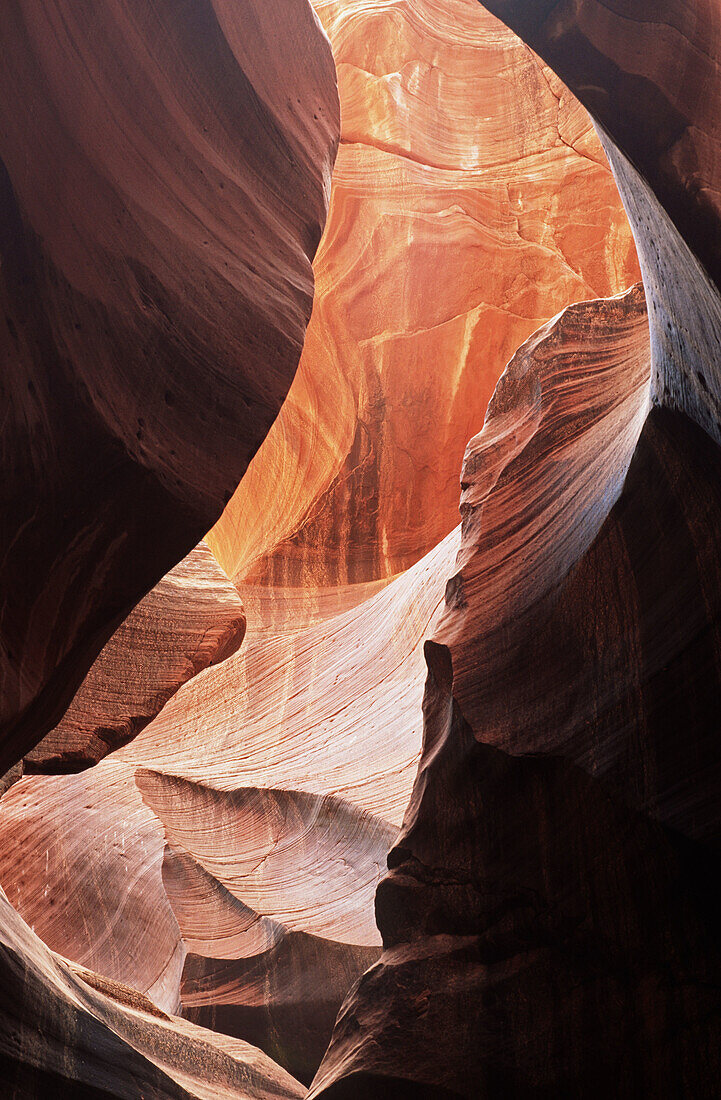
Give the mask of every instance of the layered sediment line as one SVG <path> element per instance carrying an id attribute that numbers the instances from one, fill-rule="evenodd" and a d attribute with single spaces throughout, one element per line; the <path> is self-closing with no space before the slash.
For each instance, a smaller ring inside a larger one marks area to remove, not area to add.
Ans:
<path id="1" fill-rule="evenodd" d="M 151 587 L 195 545 L 218 517 L 281 407 L 299 359 L 313 294 L 312 260 L 324 225 L 339 127 L 335 71 L 327 40 L 305 0 L 249 5 L 241 33 L 234 4 L 219 0 L 180 5 L 168 0 L 129 6 L 117 0 L 96 6 L 19 1 L 3 5 L 0 20 L 7 61 L 0 78 L 0 161 L 3 430 L 3 590 L 0 605 L 0 773 L 12 765 L 56 724 L 107 638 Z"/>
<path id="2" fill-rule="evenodd" d="M 457 475 L 468 438 L 480 429 L 493 388 L 510 356 L 535 329 L 571 301 L 617 293 L 637 281 L 639 272 L 629 228 L 605 157 L 584 110 L 549 69 L 511 33 L 472 0 L 316 1 L 315 7 L 330 37 L 338 72 L 343 124 L 328 224 L 315 264 L 316 297 L 299 371 L 279 418 L 209 540 L 226 571 L 234 577 L 276 586 L 324 587 L 392 576 L 414 564 L 457 524 Z"/>

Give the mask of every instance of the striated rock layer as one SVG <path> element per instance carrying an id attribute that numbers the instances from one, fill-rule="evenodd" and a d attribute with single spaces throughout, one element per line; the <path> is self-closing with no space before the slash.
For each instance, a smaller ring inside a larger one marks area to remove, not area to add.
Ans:
<path id="1" fill-rule="evenodd" d="M 520 352 L 498 390 L 485 430 L 469 449 L 464 470 L 462 549 L 435 641 L 427 645 L 424 754 L 402 833 L 376 900 L 385 953 L 345 1004 L 311 1096 L 414 1096 L 541 1095 L 714 1097 L 721 1072 L 721 1015 L 718 905 L 712 885 L 718 874 L 721 763 L 718 738 L 721 492 L 719 326 L 719 139 L 721 15 L 716 4 L 619 0 L 488 0 L 487 4 L 547 60 L 596 116 L 636 234 L 648 299 L 651 343 L 650 412 L 643 386 L 625 433 L 556 435 L 527 425 L 535 405 Z M 531 358 L 565 363 L 563 320 L 555 346 L 531 348 Z M 601 360 L 613 345 L 613 331 L 595 333 Z M 577 425 L 591 413 L 586 399 L 578 406 Z M 501 471 L 494 451 L 500 433 Z"/>
<path id="2" fill-rule="evenodd" d="M 717 733 L 721 604 L 721 456 L 709 416 L 713 391 L 705 376 L 718 378 L 717 292 L 646 181 L 605 136 L 638 236 L 651 303 L 651 366 L 635 297 L 573 307 L 519 351 L 499 384 L 483 431 L 468 447 L 463 470 L 463 534 L 457 572 L 448 585 L 444 616 L 428 646 L 423 758 L 402 833 L 376 900 L 385 953 L 345 1004 L 311 1096 L 417 1095 L 477 1096 L 480 1089 L 518 1095 L 714 1096 L 721 1071 L 718 910 L 711 884 L 717 875 L 721 763 Z M 622 52 L 634 41 L 634 25 L 620 33 L 627 4 L 555 6 L 547 21 L 522 4 L 497 7 L 528 14 L 529 24 L 513 21 L 569 77 L 589 46 L 583 80 L 600 79 L 599 40 Z M 615 118 L 605 102 L 604 121 L 620 133 L 648 102 L 608 65 Z M 655 64 L 652 39 L 626 55 L 637 65 Z M 663 22 L 656 32 L 675 36 L 678 27 Z M 706 374 L 694 372 L 700 355 Z"/>
<path id="3" fill-rule="evenodd" d="M 467 439 L 479 430 L 495 383 L 514 350 L 542 323 L 570 301 L 616 293 L 639 278 L 631 236 L 608 165 L 585 112 L 554 75 L 518 39 L 471 0 L 343 0 L 316 0 L 315 7 L 329 34 L 337 66 L 342 110 L 342 142 L 335 170 L 329 223 L 315 263 L 316 298 L 299 370 L 282 412 L 209 541 L 229 575 L 275 585 L 324 586 L 371 580 L 400 572 L 422 557 L 457 524 L 457 474 Z"/>
<path id="4" fill-rule="evenodd" d="M 23 760 L 25 772 L 58 772 L 82 770 L 133 738 L 155 716 L 178 689 L 202 669 L 226 659 L 241 645 L 247 623 L 239 593 L 220 569 L 207 546 L 201 543 L 151 590 L 110 639 L 95 662 L 60 723 Z"/>
<path id="5" fill-rule="evenodd" d="M 0 985 L 0 1070 L 4 1096 L 11 1100 L 50 1096 L 72 1100 L 106 1100 L 110 1097 L 131 1100 L 143 1095 L 159 1100 L 259 1100 L 300 1098 L 306 1092 L 301 1085 L 250 1044 L 218 1035 L 161 1012 L 152 1002 L 131 989 L 76 966 L 53 954 L 25 925 L 0 890 L 0 943 L 3 959 L 3 979 Z"/>
<path id="6" fill-rule="evenodd" d="M 643 295 L 636 289 L 623 298 L 571 307 L 518 351 L 499 384 L 482 433 L 468 445 L 463 470 L 463 535 L 456 574 L 448 584 L 445 611 L 426 653 L 429 670 L 424 703 L 424 753 L 401 836 L 389 856 L 390 875 L 379 887 L 376 906 L 385 952 L 346 1003 L 311 1095 L 370 1096 L 395 1079 L 472 1098 L 485 1089 L 511 1094 L 709 1095 L 709 1082 L 718 1080 L 721 1004 L 713 988 L 721 975 L 708 877 L 715 871 L 721 758 L 710 724 L 719 681 L 721 458 L 714 444 L 681 414 L 649 408 L 650 363 Z"/>
<path id="7" fill-rule="evenodd" d="M 326 39 L 305 0 L 236 4 L 228 0 L 83 3 L 12 1 L 0 9 L 5 62 L 0 75 L 0 207 L 2 395 L 2 590 L 0 604 L 0 772 L 4 772 L 55 725 L 109 635 L 153 584 L 194 546 L 218 516 L 276 416 L 296 370 L 313 295 L 311 261 L 323 228 L 339 125 L 334 65 Z"/>
<path id="8" fill-rule="evenodd" d="M 52 949 L 97 972 L 137 989 L 170 1013 L 181 1008 L 193 1020 L 255 1043 L 309 1084 L 327 1046 L 338 1009 L 349 987 L 379 957 L 380 939 L 374 916 L 374 895 L 411 790 L 419 756 L 423 661 L 422 645 L 442 601 L 443 579 L 455 560 L 459 532 L 454 532 L 420 563 L 359 604 L 295 629 L 293 611 L 281 630 L 282 608 L 273 603 L 274 623 L 250 627 L 244 646 L 226 661 L 204 671 L 183 686 L 134 741 L 79 776 L 25 776 L 0 801 L 0 881 L 17 910 Z"/>

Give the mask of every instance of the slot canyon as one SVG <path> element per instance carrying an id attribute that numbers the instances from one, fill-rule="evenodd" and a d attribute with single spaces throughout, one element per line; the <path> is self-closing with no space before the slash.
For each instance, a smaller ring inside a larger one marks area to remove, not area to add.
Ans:
<path id="1" fill-rule="evenodd" d="M 0 627 L 0 1100 L 165 1100 L 494 1100 L 721 1097 L 721 913 L 715 876 L 721 843 L 721 6 L 713 0 L 8 0 L 0 6 L 0 271 L 3 414 Z"/>

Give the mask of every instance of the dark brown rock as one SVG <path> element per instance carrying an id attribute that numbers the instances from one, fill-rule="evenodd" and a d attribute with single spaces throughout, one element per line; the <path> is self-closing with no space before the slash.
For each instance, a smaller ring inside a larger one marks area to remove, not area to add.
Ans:
<path id="1" fill-rule="evenodd" d="M 134 990 L 73 965 L 53 953 L 26 926 L 0 890 L 0 956 L 3 960 L 0 987 L 0 1079 L 3 1097 L 12 1100 L 37 1100 L 41 1097 L 57 1097 L 63 1100 L 135 1100 L 139 1097 L 151 1097 L 155 1100 L 265 1100 L 269 1097 L 285 1100 L 304 1096 L 302 1086 L 252 1045 L 218 1035 L 166 1014 Z"/>
<path id="2" fill-rule="evenodd" d="M 306 2 L 250 4 L 243 19 L 231 1 L 103 3 L 14 0 L 1 6 L 0 24 L 6 62 L 0 75 L 0 277 L 3 408 L 0 774 L 56 724 L 104 642 L 142 596 L 197 543 L 221 512 L 281 406 L 297 366 L 312 299 L 312 259 L 323 227 L 339 124 L 334 67 L 327 42 Z"/>
<path id="3" fill-rule="evenodd" d="M 721 1004 L 718 942 L 721 918 L 713 889 L 718 873 L 721 754 L 718 742 L 718 700 L 721 693 L 721 524 L 720 335 L 721 216 L 719 154 L 721 11 L 711 2 L 608 0 L 496 0 L 486 3 L 553 67 L 596 117 L 636 235 L 649 304 L 651 345 L 650 413 L 640 388 L 634 430 L 614 441 L 613 417 L 594 424 L 594 371 L 587 373 L 572 417 L 562 384 L 536 417 L 533 362 L 545 349 L 522 349 L 499 384 L 484 431 L 468 448 L 463 474 L 463 542 L 435 642 L 428 644 L 424 752 L 405 824 L 376 900 L 385 953 L 346 1002 L 311 1096 L 414 1095 L 417 1087 L 435 1095 L 716 1097 L 721 1076 Z M 562 318 L 557 334 L 558 382 L 569 346 Z M 600 325 L 593 334 L 601 359 L 615 344 Z"/>

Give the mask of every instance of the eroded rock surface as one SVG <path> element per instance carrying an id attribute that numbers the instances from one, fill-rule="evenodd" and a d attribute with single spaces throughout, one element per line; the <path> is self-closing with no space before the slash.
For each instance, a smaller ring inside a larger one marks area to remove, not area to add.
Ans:
<path id="1" fill-rule="evenodd" d="M 635 291 L 622 300 L 574 306 L 520 350 L 500 382 L 483 431 L 469 446 L 463 469 L 461 568 L 448 584 L 445 612 L 427 652 L 424 753 L 400 840 L 389 856 L 390 875 L 379 887 L 377 909 L 385 953 L 346 1003 L 312 1095 L 376 1095 L 372 1079 L 401 1078 L 470 1098 L 484 1088 L 518 1094 L 714 1095 L 721 1030 L 716 906 L 708 885 L 717 872 L 721 765 L 715 721 L 719 688 L 721 456 L 715 443 L 682 413 L 649 407 L 649 353 L 640 296 Z M 352 1092 L 354 1073 L 373 1075 Z"/>
<path id="2" fill-rule="evenodd" d="M 639 278 L 629 227 L 605 158 L 585 112 L 558 80 L 514 35 L 471 0 L 343 0 L 317 0 L 314 5 L 329 35 L 337 64 L 342 111 L 342 134 L 327 228 L 315 263 L 316 297 L 299 371 L 278 420 L 209 539 L 229 575 L 279 586 L 317 587 L 378 579 L 405 570 L 436 545 L 457 523 L 457 476 L 467 440 L 480 429 L 494 385 L 513 352 L 536 328 L 569 302 L 617 293 Z"/>
<path id="3" fill-rule="evenodd" d="M 200 671 L 229 657 L 241 645 L 246 625 L 242 602 L 236 589 L 222 572 L 207 546 L 202 542 L 158 583 L 118 629 L 97 658 L 60 723 L 23 760 L 25 772 L 69 772 L 88 767 L 133 738 L 156 715 L 179 688 Z"/>
<path id="4" fill-rule="evenodd" d="M 0 1067 L 4 1095 L 11 1100 L 30 1100 L 42 1096 L 87 1100 L 107 1100 L 108 1096 L 131 1100 L 141 1095 L 166 1100 L 257 1100 L 302 1098 L 306 1090 L 265 1055 L 247 1043 L 208 1031 L 177 1017 L 168 1016 L 138 992 L 72 964 L 52 953 L 27 927 L 0 891 L 0 942 L 3 960 L 3 979 L 0 983 Z"/>
<path id="5" fill-rule="evenodd" d="M 0 14 L 6 63 L 0 77 L 0 180 L 2 280 L 3 490 L 0 773 L 12 765 L 56 724 L 107 638 L 146 592 L 198 542 L 220 513 L 280 409 L 298 362 L 313 294 L 311 262 L 323 228 L 338 134 L 338 107 L 334 67 L 327 40 L 305 0 L 245 5 L 242 14 L 231 0 L 90 5 L 14 0 Z"/>
<path id="6" fill-rule="evenodd" d="M 485 428 L 465 457 L 463 545 L 436 640 L 428 645 L 424 755 L 403 831 L 376 899 L 385 953 L 346 1003 L 311 1096 L 475 1096 L 484 1091 L 515 1095 L 714 1096 L 718 1090 L 721 1016 L 718 906 L 710 886 L 718 874 L 720 752 L 718 747 L 721 473 L 719 442 L 719 128 L 721 17 L 714 3 L 492 0 L 485 5 L 506 20 L 561 76 L 596 116 L 634 228 L 650 307 L 651 383 L 611 455 L 606 430 L 594 439 L 586 401 L 552 446 L 539 448 L 544 424 L 527 426 L 535 401 L 511 364 Z M 510 397 L 508 425 L 501 422 L 501 478 L 492 423 Z M 568 462 L 547 482 L 554 450 Z M 597 347 L 604 357 L 613 343 L 599 329 Z M 515 511 L 506 492 L 516 483 Z M 543 497 L 564 505 L 549 512 Z M 565 361 L 559 328 L 558 363 Z"/>
<path id="7" fill-rule="evenodd" d="M 403 828 L 376 900 L 385 953 L 344 1007 L 314 1094 L 359 1072 L 446 1088 L 469 1098 L 484 1087 L 518 1094 L 553 1090 L 702 1095 L 713 1075 L 721 1013 L 702 975 L 713 976 L 718 964 L 705 876 L 714 873 L 720 758 L 711 726 L 719 676 L 717 635 L 721 596 L 715 565 L 719 549 L 715 517 L 721 505 L 721 458 L 711 440 L 679 413 L 649 408 L 650 357 L 642 293 L 638 289 L 621 298 L 571 307 L 518 351 L 498 386 L 484 430 L 468 446 L 463 471 L 463 535 L 457 572 L 448 585 L 444 615 L 427 649 L 424 755 Z"/>
<path id="8" fill-rule="evenodd" d="M 196 1021 L 251 1040 L 307 1083 L 311 1080 L 329 1040 L 336 1013 L 348 988 L 378 957 L 381 942 L 374 915 L 374 895 L 411 790 L 420 751 L 423 643 L 443 600 L 443 579 L 455 560 L 459 532 L 455 532 L 420 563 L 358 604 L 349 595 L 350 607 L 293 629 L 295 600 L 287 619 L 276 601 L 271 622 L 250 623 L 248 639 L 234 655 L 186 683 L 135 740 L 79 776 L 25 776 L 0 802 L 0 881 L 20 913 L 50 947 L 81 964 L 143 992 L 169 1012 L 181 1006 Z"/>

